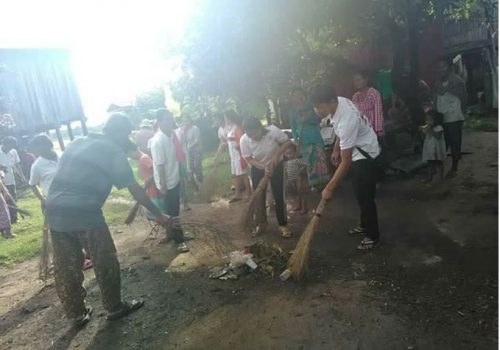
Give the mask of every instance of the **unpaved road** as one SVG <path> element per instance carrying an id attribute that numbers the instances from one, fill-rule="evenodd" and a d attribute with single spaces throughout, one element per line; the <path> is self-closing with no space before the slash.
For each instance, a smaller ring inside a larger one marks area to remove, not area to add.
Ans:
<path id="1" fill-rule="evenodd" d="M 0 272 L 0 349 L 336 349 L 494 349 L 498 348 L 497 329 L 498 252 L 497 207 L 497 133 L 474 133 L 466 135 L 467 149 L 474 153 L 465 157 L 459 178 L 426 189 L 415 179 L 391 179 L 382 188 L 378 197 L 383 243 L 371 253 L 359 253 L 354 249 L 360 238 L 345 235 L 348 228 L 356 223 L 357 211 L 348 183 L 341 188 L 328 208 L 329 215 L 324 217 L 313 245 L 310 276 L 302 282 L 280 283 L 277 279 L 257 274 L 246 275 L 235 281 L 208 280 L 208 268 L 221 262 L 221 257 L 230 250 L 251 243 L 250 239 L 239 233 L 236 224 L 242 204 L 230 207 L 222 201 L 212 205 L 196 205 L 186 217 L 197 239 L 191 243 L 192 253 L 177 256 L 171 245 L 159 245 L 154 241 L 144 241 L 148 227 L 145 222 L 137 222 L 131 227 L 115 227 L 112 231 L 118 247 L 122 270 L 123 293 L 125 297 L 142 296 L 146 301 L 145 308 L 123 320 L 111 323 L 105 321 L 92 271 L 86 273 L 90 301 L 95 309 L 92 321 L 79 333 L 68 328 L 52 286 L 42 289 L 36 280 L 36 261 L 28 261 Z M 277 242 L 286 249 L 292 249 L 297 240 L 281 241 L 271 228 L 263 238 L 269 242 Z M 302 216 L 291 219 L 295 233 L 300 233 L 307 221 Z"/>

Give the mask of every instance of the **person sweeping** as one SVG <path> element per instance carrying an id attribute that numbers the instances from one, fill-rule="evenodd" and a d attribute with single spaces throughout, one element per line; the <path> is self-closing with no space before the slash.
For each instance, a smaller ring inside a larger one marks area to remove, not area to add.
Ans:
<path id="1" fill-rule="evenodd" d="M 336 172 L 322 192 L 322 199 L 328 201 L 333 198 L 333 194 L 341 182 L 345 178 L 349 171 L 351 172 L 353 188 L 361 213 L 359 226 L 349 231 L 350 234 L 361 234 L 365 235 L 358 247 L 359 250 L 370 250 L 379 243 L 379 230 L 377 210 L 375 199 L 377 174 L 376 169 L 377 165 L 375 159 L 380 155 L 380 148 L 377 140 L 377 136 L 367 119 L 363 116 L 349 99 L 337 96 L 332 86 L 315 86 L 311 91 L 310 98 L 316 112 L 322 119 L 332 115 L 332 124 L 336 137 L 332 158 L 332 162 L 337 166 Z"/>
<path id="2" fill-rule="evenodd" d="M 251 166 L 251 175 L 253 190 L 257 189 L 261 180 L 265 177 L 269 177 L 275 202 L 275 210 L 282 238 L 291 238 L 291 232 L 287 224 L 287 217 L 284 186 L 283 161 L 282 155 L 291 142 L 286 134 L 278 128 L 272 125 L 263 127 L 259 119 L 252 117 L 244 120 L 243 125 L 243 129 L 245 133 L 241 138 L 240 143 L 241 154 Z M 262 221 L 257 229 L 255 233 L 258 234 L 263 232 L 266 223 L 265 210 L 262 210 Z M 265 209 L 266 198 L 264 189 L 260 197 L 261 203 L 261 207 Z"/>
<path id="3" fill-rule="evenodd" d="M 96 280 L 101 292 L 103 305 L 107 313 L 106 320 L 117 320 L 137 310 L 143 306 L 144 301 L 140 299 L 129 301 L 123 301 L 121 295 L 120 266 L 117 257 L 114 243 L 102 212 L 102 207 L 110 194 L 112 187 L 127 188 L 133 197 L 155 215 L 157 222 L 170 229 L 178 224 L 176 220 L 162 213 L 149 199 L 145 191 L 136 181 L 125 152 L 136 148 L 129 138 L 132 128 L 131 122 L 124 114 L 116 113 L 111 115 L 105 124 L 102 134 L 93 134 L 86 137 L 77 139 L 69 144 L 61 158 L 47 197 L 45 208 L 53 246 L 55 287 L 66 315 L 77 328 L 89 322 L 92 312 L 92 307 L 85 302 L 86 291 L 83 285 L 84 276 L 81 268 L 84 258 L 82 248 L 89 252 L 93 262 Z"/>

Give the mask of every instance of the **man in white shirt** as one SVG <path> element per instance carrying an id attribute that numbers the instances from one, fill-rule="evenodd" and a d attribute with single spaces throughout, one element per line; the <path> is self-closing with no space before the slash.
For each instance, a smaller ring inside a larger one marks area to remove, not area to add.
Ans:
<path id="1" fill-rule="evenodd" d="M 191 118 L 187 117 L 183 117 L 183 126 L 184 136 L 186 140 L 188 161 L 188 170 L 198 186 L 200 184 L 203 182 L 203 172 L 202 161 L 203 157 L 202 153 L 201 136 L 200 130 L 197 126 L 193 124 Z"/>
<path id="2" fill-rule="evenodd" d="M 316 86 L 311 91 L 310 98 L 316 112 L 322 119 L 332 114 L 332 125 L 335 133 L 336 139 L 332 156 L 332 160 L 337 167 L 336 172 L 322 193 L 323 200 L 332 200 L 334 191 L 350 170 L 352 177 L 354 192 L 361 210 L 360 226 L 348 232 L 352 234 L 364 234 L 365 236 L 358 248 L 360 250 L 369 250 L 379 243 L 379 232 L 377 210 L 375 202 L 376 182 L 376 168 L 375 159 L 380 155 L 380 149 L 376 135 L 369 122 L 357 109 L 349 99 L 341 97 L 337 97 L 333 88 L 329 86 Z"/>
<path id="3" fill-rule="evenodd" d="M 40 201 L 43 209 L 45 202 L 45 198 L 47 195 L 51 184 L 57 170 L 58 161 L 58 157 L 53 148 L 53 143 L 47 135 L 41 134 L 34 137 L 30 142 L 29 147 L 37 157 L 31 168 L 29 184 L 32 188 L 35 195 Z"/>
<path id="4" fill-rule="evenodd" d="M 178 158 L 182 150 L 182 146 L 174 136 L 174 131 L 176 126 L 175 121 L 170 111 L 166 109 L 159 109 L 156 113 L 156 119 L 160 130 L 157 131 L 151 140 L 150 144 L 153 163 L 153 175 L 156 186 L 164 197 L 165 208 L 166 214 L 172 217 L 178 217 L 180 209 L 180 181 L 179 162 Z M 178 245 L 178 252 L 187 252 L 189 250 L 185 242 L 184 234 L 181 228 L 173 228 L 173 239 Z"/>
<path id="5" fill-rule="evenodd" d="M 5 176 L 3 182 L 6 187 L 14 200 L 17 200 L 16 186 L 15 173 L 24 181 L 26 181 L 23 174 L 20 164 L 20 159 L 18 154 L 15 148 L 17 147 L 17 141 L 15 137 L 9 136 L 4 139 L 0 148 L 0 166 L 5 172 Z M 12 224 L 17 223 L 17 209 L 9 208 L 11 219 Z"/>

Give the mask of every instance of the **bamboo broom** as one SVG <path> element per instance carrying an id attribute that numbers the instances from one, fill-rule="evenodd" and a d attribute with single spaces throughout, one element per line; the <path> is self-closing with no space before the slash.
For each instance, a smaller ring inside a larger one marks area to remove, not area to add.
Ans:
<path id="1" fill-rule="evenodd" d="M 125 220 L 125 224 L 130 225 L 135 219 L 137 214 L 140 207 L 140 203 L 136 201 L 133 207 L 130 209 L 128 214 Z"/>
<path id="2" fill-rule="evenodd" d="M 43 236 L 42 239 L 42 248 L 39 263 L 39 279 L 45 283 L 49 276 L 50 254 L 50 241 L 48 225 L 46 215 L 44 214 Z"/>
<path id="3" fill-rule="evenodd" d="M 310 246 L 322 214 L 326 203 L 327 202 L 322 198 L 316 209 L 314 217 L 310 221 L 305 230 L 302 234 L 293 253 L 290 258 L 287 265 L 289 267 L 281 274 L 280 279 L 285 280 L 291 277 L 297 280 L 300 280 L 308 270 L 308 263 L 310 250 Z"/>
<path id="4" fill-rule="evenodd" d="M 262 201 L 261 197 L 266 189 L 272 175 L 271 173 L 269 176 L 264 176 L 260 181 L 256 189 L 253 191 L 252 196 L 249 201 L 243 212 L 240 220 L 240 224 L 244 230 L 250 231 L 254 229 L 257 224 L 260 224 L 264 214 L 265 208 L 266 207 L 262 208 Z"/>
<path id="5" fill-rule="evenodd" d="M 216 190 L 216 187 L 219 181 L 219 178 L 217 172 L 219 166 L 218 157 L 216 157 L 214 161 L 214 167 L 209 176 L 204 180 L 199 193 L 200 197 L 203 201 L 207 201 L 209 202 L 211 198 L 214 194 Z"/>

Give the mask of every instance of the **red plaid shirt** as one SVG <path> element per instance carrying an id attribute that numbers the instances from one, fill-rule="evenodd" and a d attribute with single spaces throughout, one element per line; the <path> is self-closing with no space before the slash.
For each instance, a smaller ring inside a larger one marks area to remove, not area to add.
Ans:
<path id="1" fill-rule="evenodd" d="M 352 99 L 353 102 L 361 113 L 366 116 L 366 117 L 372 126 L 377 135 L 384 135 L 384 121 L 382 103 L 381 96 L 379 92 L 374 88 L 370 87 L 367 92 L 363 100 L 360 92 L 355 93 Z"/>

